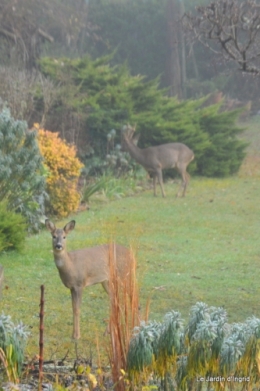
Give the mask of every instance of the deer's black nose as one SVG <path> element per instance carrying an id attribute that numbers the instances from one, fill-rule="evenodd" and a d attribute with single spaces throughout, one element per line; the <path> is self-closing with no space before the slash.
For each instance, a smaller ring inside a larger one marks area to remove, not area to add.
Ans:
<path id="1" fill-rule="evenodd" d="M 60 244 L 56 244 L 55 247 L 55 249 L 60 250 L 62 249 L 62 245 Z"/>

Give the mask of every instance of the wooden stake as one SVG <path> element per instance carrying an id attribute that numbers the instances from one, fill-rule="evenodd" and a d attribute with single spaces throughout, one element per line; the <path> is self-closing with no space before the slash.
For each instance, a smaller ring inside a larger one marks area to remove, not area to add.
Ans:
<path id="1" fill-rule="evenodd" d="M 41 290 L 40 307 L 40 311 L 39 318 L 40 316 L 39 339 L 39 380 L 38 391 L 42 391 L 43 370 L 43 347 L 44 343 L 43 342 L 44 320 L 44 285 L 41 285 Z"/>

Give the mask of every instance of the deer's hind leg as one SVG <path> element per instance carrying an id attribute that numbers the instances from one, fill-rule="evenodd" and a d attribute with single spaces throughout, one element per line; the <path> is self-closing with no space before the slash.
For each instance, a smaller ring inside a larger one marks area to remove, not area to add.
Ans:
<path id="1" fill-rule="evenodd" d="M 109 282 L 110 281 L 106 280 L 101 283 L 103 288 L 104 288 L 105 292 L 109 295 Z"/>
<path id="2" fill-rule="evenodd" d="M 183 189 L 182 193 L 182 197 L 185 197 L 186 189 L 189 182 L 190 176 L 187 172 L 186 170 L 186 166 L 178 166 L 177 169 L 181 175 L 182 179 L 182 183 L 180 187 L 176 196 L 177 197 L 181 196 L 180 195 L 181 190 Z"/>
<path id="3" fill-rule="evenodd" d="M 154 196 L 156 197 L 157 196 L 156 187 L 157 176 L 156 173 L 154 173 L 152 174 L 153 184 Z"/>

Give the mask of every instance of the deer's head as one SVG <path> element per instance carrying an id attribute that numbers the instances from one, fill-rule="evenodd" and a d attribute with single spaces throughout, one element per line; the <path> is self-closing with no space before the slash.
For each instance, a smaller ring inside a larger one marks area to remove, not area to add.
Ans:
<path id="1" fill-rule="evenodd" d="M 63 229 L 56 228 L 55 224 L 51 221 L 49 219 L 45 219 L 45 224 L 46 228 L 50 231 L 52 236 L 52 240 L 53 250 L 56 254 L 66 250 L 66 238 L 67 234 L 75 228 L 75 224 L 76 224 L 75 220 L 73 220 L 66 224 Z"/>
<path id="2" fill-rule="evenodd" d="M 136 124 L 135 127 L 130 126 L 130 124 L 123 126 L 121 132 L 121 142 L 123 149 L 128 149 L 124 147 L 130 144 L 134 144 L 136 146 L 138 142 L 140 135 L 141 134 L 135 134 L 136 130 Z"/>

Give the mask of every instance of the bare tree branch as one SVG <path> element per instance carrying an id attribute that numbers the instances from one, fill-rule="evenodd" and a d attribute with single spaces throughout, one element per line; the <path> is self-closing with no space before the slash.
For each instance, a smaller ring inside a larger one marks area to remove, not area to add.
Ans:
<path id="1" fill-rule="evenodd" d="M 260 5 L 258 0 L 217 0 L 206 6 L 200 6 L 196 8 L 196 14 L 185 13 L 182 19 L 184 27 L 190 39 L 190 43 L 198 41 L 218 55 L 220 53 L 225 60 L 231 60 L 235 62 L 239 65 L 239 70 L 245 72 L 260 75 L 260 69 L 259 59 L 260 55 Z"/>
<path id="2" fill-rule="evenodd" d="M 53 41 L 54 43 L 54 39 L 51 35 L 44 31 L 40 28 L 39 27 L 38 32 L 44 39 L 45 39 L 52 43 Z"/>
<path id="3" fill-rule="evenodd" d="M 16 63 L 16 58 L 22 59 L 28 69 L 37 68 L 37 63 L 40 56 L 42 45 L 45 41 L 52 42 L 58 42 L 66 47 L 76 48 L 81 38 L 82 34 L 87 28 L 87 5 L 86 1 L 62 0 L 0 0 L 0 39 L 6 49 L 6 57 L 11 58 L 15 53 L 16 57 L 13 62 Z"/>

